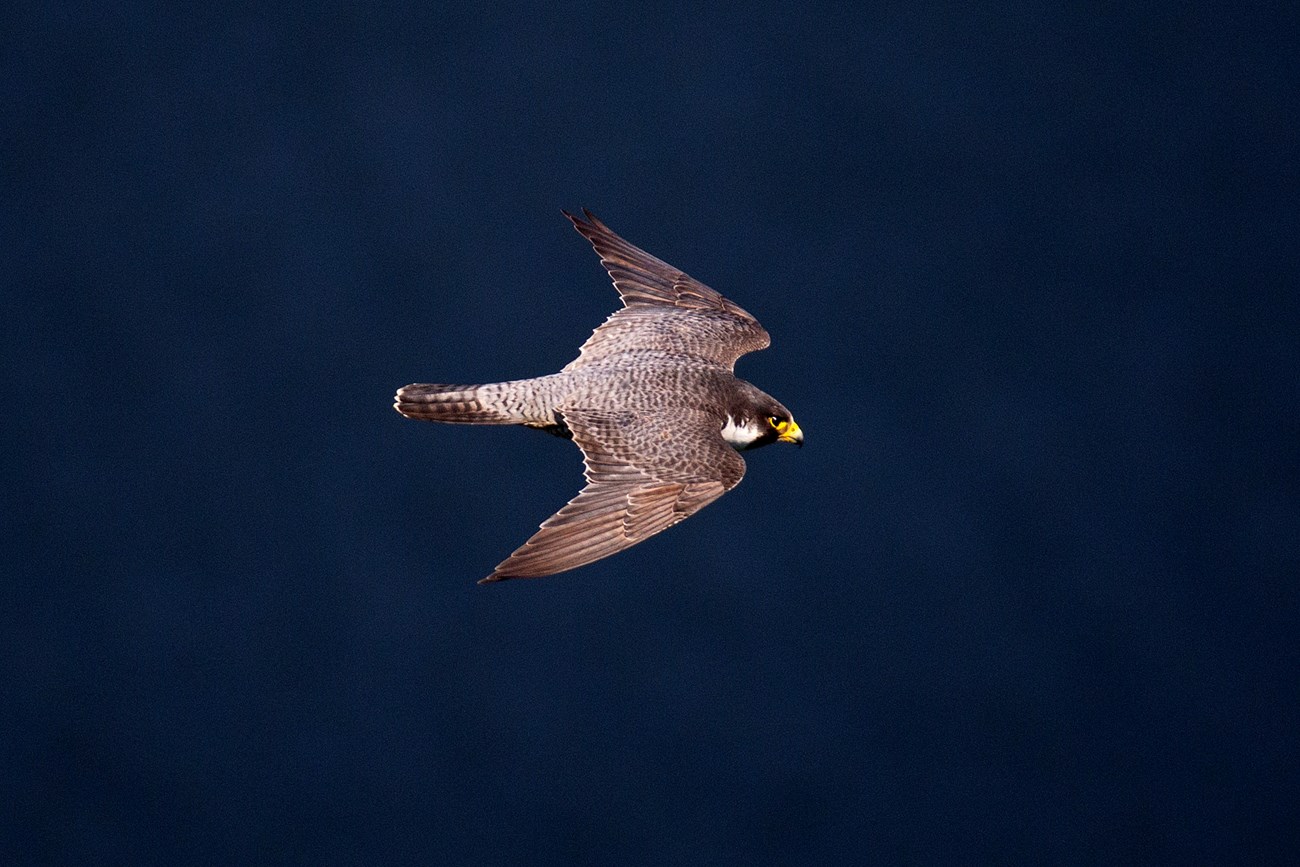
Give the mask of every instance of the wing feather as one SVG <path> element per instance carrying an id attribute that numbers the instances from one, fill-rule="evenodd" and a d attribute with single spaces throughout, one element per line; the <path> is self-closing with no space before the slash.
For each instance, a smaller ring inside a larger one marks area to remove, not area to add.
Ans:
<path id="1" fill-rule="evenodd" d="M 621 238 L 584 208 L 584 219 L 564 212 L 578 231 L 592 243 L 625 305 L 602 324 L 584 344 L 577 359 L 565 368 L 570 369 L 621 352 L 650 350 L 694 357 L 732 369 L 739 356 L 768 347 L 770 337 L 751 314 L 699 281 Z"/>
<path id="2" fill-rule="evenodd" d="M 577 496 L 541 525 L 539 531 L 505 560 L 482 583 L 525 577 L 540 577 L 582 566 L 626 549 L 689 517 L 739 483 L 745 471 L 744 460 L 720 438 L 720 421 L 708 413 L 688 409 L 672 418 L 679 432 L 668 448 L 648 451 L 638 445 L 647 433 L 663 430 L 663 419 L 627 412 L 598 412 L 567 410 L 564 417 L 584 455 L 588 484 Z"/>

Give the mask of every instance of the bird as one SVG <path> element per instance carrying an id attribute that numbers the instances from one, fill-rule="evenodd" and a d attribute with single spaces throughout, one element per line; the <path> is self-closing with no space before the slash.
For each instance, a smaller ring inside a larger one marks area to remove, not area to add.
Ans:
<path id="1" fill-rule="evenodd" d="M 394 408 L 406 418 L 454 424 L 521 425 L 572 440 L 583 453 L 586 484 L 577 496 L 539 526 L 538 531 L 478 583 L 547 576 L 581 567 L 624 550 L 684 520 L 738 485 L 747 469 L 740 452 L 779 442 L 802 446 L 804 434 L 785 405 L 733 373 L 738 357 L 770 346 L 769 334 L 752 315 L 711 288 L 626 241 L 584 207 L 581 217 L 561 211 L 596 250 L 624 305 L 605 320 L 582 345 L 577 358 L 556 373 L 529 379 L 481 384 L 414 383 L 397 390 Z"/>

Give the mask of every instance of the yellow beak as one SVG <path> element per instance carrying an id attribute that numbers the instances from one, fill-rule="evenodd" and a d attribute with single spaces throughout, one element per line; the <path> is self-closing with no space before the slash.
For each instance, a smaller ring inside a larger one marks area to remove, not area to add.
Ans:
<path id="1" fill-rule="evenodd" d="M 780 442 L 787 442 L 802 446 L 803 440 L 803 433 L 797 424 L 792 420 L 787 423 L 783 423 L 778 429 L 779 435 L 777 439 Z"/>

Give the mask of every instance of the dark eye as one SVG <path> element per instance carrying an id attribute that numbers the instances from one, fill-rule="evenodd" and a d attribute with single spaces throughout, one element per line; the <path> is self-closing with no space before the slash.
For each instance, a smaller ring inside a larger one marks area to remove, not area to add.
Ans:
<path id="1" fill-rule="evenodd" d="M 767 420 L 770 426 L 774 428 L 779 428 L 783 423 L 781 419 L 775 416 L 769 416 Z"/>

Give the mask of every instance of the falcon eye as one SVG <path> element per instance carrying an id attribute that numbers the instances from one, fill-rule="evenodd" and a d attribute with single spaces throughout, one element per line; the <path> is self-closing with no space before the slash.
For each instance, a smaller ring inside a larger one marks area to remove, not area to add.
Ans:
<path id="1" fill-rule="evenodd" d="M 767 420 L 770 426 L 780 432 L 786 425 L 787 423 L 775 416 L 769 416 Z"/>

